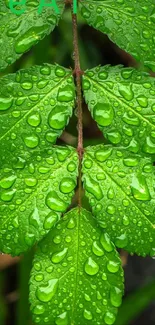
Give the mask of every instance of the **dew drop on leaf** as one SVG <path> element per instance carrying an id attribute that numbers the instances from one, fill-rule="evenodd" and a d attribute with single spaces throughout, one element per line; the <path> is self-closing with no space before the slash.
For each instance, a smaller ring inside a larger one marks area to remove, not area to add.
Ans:
<path id="1" fill-rule="evenodd" d="M 58 279 L 52 279 L 50 280 L 49 280 L 47 285 L 42 286 L 38 286 L 37 290 L 36 291 L 36 295 L 38 299 L 42 302 L 48 302 L 52 299 L 56 292 L 58 287 Z"/>
<path id="2" fill-rule="evenodd" d="M 97 103 L 94 107 L 94 118 L 99 125 L 102 126 L 109 126 L 112 122 L 114 117 L 114 113 L 113 109 L 111 105 L 107 103 Z"/>
<path id="3" fill-rule="evenodd" d="M 69 248 L 64 248 L 62 251 L 55 253 L 52 255 L 52 259 L 51 259 L 54 264 L 55 262 L 55 264 L 59 263 L 63 260 L 67 253 L 68 249 Z"/>
<path id="4" fill-rule="evenodd" d="M 98 273 L 99 269 L 99 267 L 97 263 L 90 257 L 89 257 L 85 264 L 84 268 L 85 272 L 89 275 L 96 275 Z"/>

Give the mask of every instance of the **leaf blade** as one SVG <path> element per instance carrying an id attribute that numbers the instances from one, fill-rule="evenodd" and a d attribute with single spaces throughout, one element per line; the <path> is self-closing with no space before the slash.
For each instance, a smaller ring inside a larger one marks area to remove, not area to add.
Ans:
<path id="1" fill-rule="evenodd" d="M 8 4 L 2 0 L 0 2 L 1 11 L 0 28 L 5 31 L 1 34 L 0 41 L 2 45 L 1 48 L 0 71 L 1 71 L 14 62 L 24 53 L 29 50 L 32 46 L 36 44 L 53 30 L 58 23 L 64 9 L 64 4 L 58 1 L 57 3 L 60 12 L 60 16 L 55 12 L 53 8 L 49 7 L 45 7 L 41 14 L 38 13 L 39 0 L 35 4 L 27 1 L 24 7 L 26 9 L 24 13 L 19 15 L 19 16 L 11 12 Z M 23 6 L 20 7 L 23 9 Z"/>
<path id="2" fill-rule="evenodd" d="M 9 161 L 0 171 L 0 207 L 1 215 L 0 238 L 0 247 L 1 251 L 14 255 L 18 255 L 27 250 L 37 241 L 44 237 L 67 209 L 71 201 L 76 183 L 78 164 L 78 159 L 76 150 L 70 147 L 61 147 L 55 146 L 52 148 L 48 148 L 44 150 L 31 153 L 30 157 L 21 156 L 21 160 L 20 163 L 24 161 L 24 165 L 13 165 Z"/>
<path id="3" fill-rule="evenodd" d="M 155 152 L 154 138 L 155 124 L 155 115 L 154 111 L 155 105 L 155 99 L 154 95 L 155 83 L 154 78 L 150 77 L 147 73 L 140 72 L 130 68 L 124 68 L 121 66 L 114 67 L 108 66 L 103 67 L 98 67 L 87 71 L 83 77 L 83 84 L 84 96 L 93 117 L 96 121 L 100 129 L 109 141 L 116 145 L 122 145 L 132 152 L 137 153 L 142 150 L 144 154 L 154 154 Z"/>
<path id="4" fill-rule="evenodd" d="M 148 254 L 154 255 L 155 241 L 154 201 L 155 197 L 153 182 L 154 182 L 154 169 L 150 158 L 143 157 L 139 155 L 132 154 L 121 147 L 117 148 L 110 146 L 99 145 L 95 147 L 88 147 L 85 151 L 83 166 L 83 178 L 86 194 L 92 207 L 93 214 L 94 214 L 102 227 L 106 230 L 110 237 L 117 247 L 122 248 L 132 253 L 144 256 Z"/>
<path id="5" fill-rule="evenodd" d="M 154 2 L 150 0 L 149 7 L 144 0 L 138 1 L 130 1 L 126 0 L 122 1 L 116 1 L 112 0 L 108 1 L 100 0 L 101 1 L 91 0 L 84 1 L 80 1 L 80 10 L 83 17 L 84 17 L 88 24 L 108 35 L 110 39 L 127 52 L 134 56 L 136 60 L 140 61 L 142 63 L 147 67 L 153 71 L 155 71 L 155 67 L 154 60 L 155 56 L 154 47 L 154 34 L 155 30 L 154 7 Z"/>
<path id="6" fill-rule="evenodd" d="M 112 243 L 111 244 L 111 252 L 105 251 L 99 240 L 102 233 L 89 212 L 83 209 L 79 213 L 78 209 L 72 209 L 60 222 L 57 229 L 55 228 L 54 232 L 50 232 L 49 236 L 41 244 L 35 257 L 34 264 L 32 271 L 30 283 L 30 294 L 31 308 L 34 315 L 34 321 L 37 321 L 36 307 L 40 301 L 43 307 L 39 316 L 41 322 L 46 318 L 47 324 L 59 324 L 63 320 L 65 324 L 80 324 L 84 322 L 94 324 L 106 324 L 105 320 L 111 316 L 111 325 L 115 319 L 116 309 L 113 305 L 117 305 L 112 298 L 113 306 L 109 299 L 109 294 L 112 290 L 112 286 L 117 286 L 119 299 L 121 298 L 123 288 L 122 281 L 122 270 L 120 265 L 120 261 Z M 45 297 L 41 296 L 42 289 L 48 282 L 57 278 L 58 282 L 57 289 L 53 290 L 54 294 L 48 297 L 49 305 L 45 302 Z M 117 259 L 119 272 L 111 273 L 107 271 L 106 266 L 110 259 Z M 40 282 L 40 288 L 37 290 L 36 276 L 37 278 L 37 266 L 40 262 L 41 271 L 44 276 L 45 281 Z M 91 236 L 92 229 L 96 238 L 95 247 L 97 253 L 92 253 L 92 248 L 93 240 Z M 59 307 L 55 308 L 54 301 L 60 301 Z M 84 228 L 86 231 L 84 238 L 80 237 L 84 232 Z M 108 281 L 101 279 L 103 273 L 103 279 L 107 275 Z M 84 241 L 89 238 L 87 241 L 87 246 L 84 246 Z M 60 254 L 60 250 L 63 251 L 66 247 L 64 254 Z M 46 272 L 51 267 L 51 273 Z M 97 303 L 94 308 L 92 302 Z M 86 289 L 83 291 L 82 283 Z M 88 257 L 92 260 L 88 263 Z M 37 300 L 40 295 L 41 301 Z M 97 308 L 98 314 L 95 313 Z M 43 249 L 45 253 L 41 253 Z M 98 298 L 96 300 L 96 293 Z M 104 286 L 103 290 L 100 289 Z"/>
<path id="7" fill-rule="evenodd" d="M 11 74 L 0 79 L 0 122 L 1 126 L 0 131 L 0 149 L 2 157 L 0 164 L 0 166 L 4 166 L 5 160 L 11 159 L 10 160 L 24 152 L 25 155 L 32 151 L 44 148 L 50 144 L 54 144 L 58 136 L 60 136 L 64 128 L 68 122 L 71 115 L 75 97 L 75 87 L 71 73 L 71 71 L 57 65 L 50 65 L 46 64 L 42 66 L 36 66 L 25 70 L 21 70 L 15 74 Z"/>

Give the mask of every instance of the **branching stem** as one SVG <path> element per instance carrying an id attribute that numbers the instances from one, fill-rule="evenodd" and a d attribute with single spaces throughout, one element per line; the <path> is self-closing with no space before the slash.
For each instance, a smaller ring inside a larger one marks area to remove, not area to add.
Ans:
<path id="1" fill-rule="evenodd" d="M 82 178 L 81 171 L 82 164 L 83 150 L 83 124 L 82 119 L 83 121 L 82 110 L 82 96 L 81 81 L 81 77 L 82 73 L 80 65 L 80 60 L 78 42 L 78 34 L 77 19 L 77 15 L 73 13 L 73 3 L 72 5 L 72 18 L 73 38 L 74 58 L 74 64 L 75 62 L 74 69 L 74 74 L 76 79 L 77 99 L 77 107 L 78 127 L 78 143 L 77 150 L 79 158 L 79 192 L 78 203 L 80 207 L 81 205 L 81 195 L 82 185 L 81 176 Z"/>

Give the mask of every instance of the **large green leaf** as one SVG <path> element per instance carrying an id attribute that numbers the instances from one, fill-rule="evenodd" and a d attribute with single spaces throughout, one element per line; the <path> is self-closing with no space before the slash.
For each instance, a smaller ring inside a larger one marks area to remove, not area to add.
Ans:
<path id="1" fill-rule="evenodd" d="M 30 49 L 34 45 L 52 31 L 59 21 L 64 9 L 64 4 L 61 0 L 57 0 L 57 5 L 59 9 L 59 16 L 55 11 L 53 7 L 44 7 L 41 13 L 39 15 L 38 11 L 40 0 L 30 1 L 32 0 L 25 0 L 25 5 L 21 5 L 24 1 L 19 1 L 19 5 L 13 7 L 17 12 L 23 10 L 25 12 L 18 15 L 13 13 L 12 12 L 9 6 L 9 0 L 0 0 L 0 29 L 1 33 L 0 40 L 1 48 L 0 67 L 0 71 L 6 68 L 10 64 L 16 61 L 22 54 Z M 14 2 L 14 0 L 11 1 Z M 47 1 L 44 2 L 47 3 Z"/>
<path id="2" fill-rule="evenodd" d="M 103 67 L 99 67 L 86 71 L 83 77 L 83 83 L 84 95 L 89 108 L 93 117 L 97 122 L 99 127 L 106 137 L 110 141 L 114 144 L 120 144 L 128 148 L 132 152 L 137 153 L 141 149 L 146 154 L 155 154 L 155 79 L 149 76 L 147 73 L 139 72 L 131 68 L 124 68 L 120 66 L 114 67 L 107 66 Z"/>
<path id="3" fill-rule="evenodd" d="M 91 205 L 93 213 L 100 222 L 100 224 L 107 232 L 117 247 L 124 248 L 130 252 L 145 256 L 147 254 L 155 255 L 155 200 L 154 179 L 155 172 L 150 158 L 143 157 L 139 155 L 133 154 L 122 148 L 114 148 L 111 146 L 97 145 L 99 146 L 86 148 L 84 156 L 83 169 L 83 176 L 84 186 Z"/>
<path id="4" fill-rule="evenodd" d="M 4 165 L 0 170 L 0 250 L 3 252 L 16 255 L 26 250 L 39 240 L 52 228 L 55 223 L 66 210 L 70 203 L 74 192 L 73 191 L 76 185 L 76 181 L 78 166 L 78 162 L 77 153 L 75 149 L 68 147 L 59 147 L 55 146 L 52 148 L 45 149 L 40 151 L 36 150 L 28 156 L 24 153 L 20 155 L 18 161 L 6 161 Z"/>
<path id="5" fill-rule="evenodd" d="M 7 161 L 24 154 L 25 156 L 34 150 L 39 150 L 47 147 L 51 144 L 55 143 L 56 139 L 62 132 L 69 119 L 72 114 L 72 107 L 74 106 L 75 88 L 71 71 L 57 65 L 50 65 L 46 64 L 42 66 L 35 66 L 29 69 L 19 71 L 15 74 L 8 75 L 0 79 L 0 150 L 1 156 L 0 167 L 4 165 Z"/>
<path id="6" fill-rule="evenodd" d="M 40 244 L 34 258 L 34 262 L 30 282 L 30 295 L 31 307 L 35 322 L 40 324 L 55 325 L 75 325 L 88 324 L 101 325 L 114 323 L 117 311 L 117 307 L 121 305 L 121 299 L 123 288 L 123 273 L 120 260 L 114 246 L 110 241 L 108 235 L 101 230 L 92 216 L 89 212 L 83 209 L 79 210 L 76 208 L 67 213 L 64 217 Z"/>
<path id="7" fill-rule="evenodd" d="M 155 71 L 155 7 L 154 0 L 112 0 L 86 0 L 84 1 L 80 1 L 80 9 L 82 16 L 87 20 L 88 24 L 94 27 L 102 32 L 107 34 L 111 40 L 117 44 L 120 47 L 134 56 L 136 60 L 140 61 L 146 66 L 154 71 Z"/>

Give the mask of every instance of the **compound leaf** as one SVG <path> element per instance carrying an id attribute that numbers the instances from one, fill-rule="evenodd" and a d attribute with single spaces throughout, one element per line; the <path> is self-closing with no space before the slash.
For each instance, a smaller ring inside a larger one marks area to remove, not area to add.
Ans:
<path id="1" fill-rule="evenodd" d="M 140 72 L 130 68 L 124 68 L 120 66 L 114 67 L 107 66 L 103 67 L 99 67 L 86 71 L 83 77 L 83 83 L 84 95 L 89 108 L 93 117 L 98 124 L 99 128 L 104 134 L 108 140 L 114 144 L 120 144 L 126 147 L 130 152 L 138 153 L 140 149 L 146 154 L 155 154 L 155 79 L 150 77 L 147 73 Z"/>
<path id="2" fill-rule="evenodd" d="M 0 149 L 1 155 L 0 168 L 9 160 L 13 160 L 22 154 L 27 155 L 34 150 L 40 150 L 50 146 L 48 144 L 53 144 L 60 135 L 72 114 L 72 107 L 74 106 L 75 88 L 71 71 L 60 66 L 46 64 L 42 66 L 35 66 L 29 69 L 19 71 L 17 73 L 8 75 L 0 79 Z"/>
<path id="3" fill-rule="evenodd" d="M 147 254 L 154 255 L 155 253 L 155 202 L 154 179 L 155 172 L 150 158 L 143 157 L 139 155 L 133 154 L 122 148 L 115 148 L 109 145 L 97 145 L 99 146 L 86 148 L 84 156 L 83 167 L 83 178 L 86 194 L 92 207 L 93 214 L 96 216 L 100 224 L 110 236 L 111 239 L 117 247 L 125 249 L 132 253 L 136 253 L 143 256 Z"/>
<path id="4" fill-rule="evenodd" d="M 9 0 L 0 0 L 0 27 L 1 33 L 0 40 L 1 48 L 0 67 L 0 71 L 4 69 L 9 65 L 16 61 L 22 54 L 29 50 L 32 46 L 36 44 L 53 30 L 58 23 L 64 9 L 64 3 L 62 3 L 58 0 L 57 5 L 59 9 L 59 14 L 56 13 L 53 7 L 47 7 L 45 6 L 39 15 L 38 10 L 40 1 L 38 0 L 34 1 L 28 0 L 23 1 L 21 0 L 18 5 L 16 0 L 16 4 L 13 8 L 17 14 L 12 12 L 9 6 Z M 19 13 L 23 11 L 25 13 Z"/>
<path id="5" fill-rule="evenodd" d="M 110 242 L 108 235 L 101 230 L 96 221 L 89 212 L 84 209 L 75 208 L 66 214 L 64 217 L 40 244 L 34 258 L 34 262 L 30 282 L 30 299 L 32 312 L 36 323 L 51 325 L 70 324 L 75 325 L 88 324 L 101 325 L 114 323 L 117 311 L 117 307 L 121 304 L 121 300 L 123 288 L 123 271 L 121 267 L 121 262 L 117 252 L 112 242 Z"/>
<path id="6" fill-rule="evenodd" d="M 154 71 L 155 71 L 155 35 L 155 11 L 154 0 L 134 0 L 136 1 L 128 0 L 87 0 L 83 1 L 80 1 L 80 9 L 82 16 L 86 19 L 87 23 L 95 28 L 100 31 L 107 34 L 111 40 L 117 44 L 118 46 L 134 56 L 135 59 L 141 62 L 146 66 Z"/>
<path id="7" fill-rule="evenodd" d="M 73 191 L 76 185 L 76 181 L 78 165 L 77 151 L 70 147 L 59 147 L 55 146 L 52 148 L 45 149 L 40 151 L 36 150 L 29 155 L 21 154 L 18 160 L 13 162 L 8 160 L 0 170 L 0 214 L 1 218 L 0 229 L 0 251 L 14 255 L 17 255 L 31 247 L 34 243 L 42 238 L 53 226 L 59 219 L 61 215 L 65 212 L 71 202 L 74 191 Z"/>

